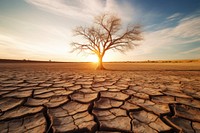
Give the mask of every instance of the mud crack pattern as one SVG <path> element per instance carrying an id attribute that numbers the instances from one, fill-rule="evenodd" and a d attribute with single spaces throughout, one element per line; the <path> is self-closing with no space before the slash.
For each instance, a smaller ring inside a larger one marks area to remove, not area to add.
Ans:
<path id="1" fill-rule="evenodd" d="M 200 81 L 199 72 L 187 72 L 187 74 L 181 74 L 184 72 L 123 72 L 101 71 L 96 72 L 92 71 L 81 72 L 81 71 L 66 71 L 34 70 L 27 70 L 29 71 L 10 69 L 5 69 L 0 71 L 0 132 L 2 133 L 41 132 L 67 132 L 74 133 L 81 132 L 98 133 L 121 132 L 129 133 L 130 132 L 142 133 L 173 132 L 200 133 Z"/>

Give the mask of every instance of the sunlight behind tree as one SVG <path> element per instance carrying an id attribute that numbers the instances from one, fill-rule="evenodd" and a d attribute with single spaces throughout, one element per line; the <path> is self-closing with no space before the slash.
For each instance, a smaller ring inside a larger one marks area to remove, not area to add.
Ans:
<path id="1" fill-rule="evenodd" d="M 103 65 L 103 58 L 106 52 L 110 50 L 117 51 L 123 53 L 134 48 L 140 44 L 136 43 L 136 41 L 138 41 L 142 40 L 141 32 L 140 30 L 140 26 L 138 25 L 132 26 L 128 25 L 124 31 L 122 28 L 121 20 L 118 16 L 111 14 L 102 14 L 102 15 L 95 17 L 94 22 L 92 26 L 86 27 L 80 26 L 74 29 L 74 35 L 76 36 L 80 36 L 84 39 L 84 43 L 74 42 L 71 43 L 71 44 L 73 48 L 72 52 L 76 51 L 94 54 L 98 57 L 98 65 L 97 69 L 99 70 L 103 70 L 105 69 Z"/>
<path id="2" fill-rule="evenodd" d="M 98 61 L 98 57 L 95 55 L 90 55 L 87 57 L 87 61 L 95 63 L 99 62 Z"/>

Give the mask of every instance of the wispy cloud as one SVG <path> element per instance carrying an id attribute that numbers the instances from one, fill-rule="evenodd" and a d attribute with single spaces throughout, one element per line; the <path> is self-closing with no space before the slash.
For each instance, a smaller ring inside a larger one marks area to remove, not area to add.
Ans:
<path id="1" fill-rule="evenodd" d="M 48 12 L 55 13 L 53 14 L 61 15 L 67 17 L 72 17 L 76 19 L 85 19 L 85 21 L 89 21 L 87 20 L 93 18 L 93 16 L 100 14 L 102 12 L 111 12 L 119 14 L 119 15 L 125 19 L 129 19 L 131 13 L 133 13 L 133 9 L 132 8 L 127 2 L 117 3 L 117 1 L 113 0 L 104 0 L 106 1 L 98 0 L 72 0 L 74 1 L 69 0 L 63 1 L 65 0 L 25 0 L 26 2 Z"/>
<path id="2" fill-rule="evenodd" d="M 99 14 L 102 12 L 112 12 L 118 14 L 127 25 L 128 22 L 132 23 L 136 19 L 141 20 L 140 23 L 147 25 L 143 34 L 145 40 L 140 44 L 143 44 L 133 52 L 128 52 L 126 57 L 122 55 L 123 60 L 127 60 L 127 55 L 130 58 L 135 55 L 151 54 L 156 53 L 158 49 L 173 49 L 176 44 L 176 48 L 184 44 L 190 45 L 191 43 L 200 42 L 200 12 L 193 13 L 185 17 L 185 14 L 179 13 L 175 13 L 169 16 L 164 16 L 159 12 L 145 12 L 133 6 L 133 2 L 127 1 L 105 0 L 24 0 L 35 8 L 31 13 L 35 14 L 35 9 L 39 9 L 41 16 L 45 17 L 46 21 L 43 18 L 37 17 L 37 19 L 31 19 L 21 16 L 22 20 L 15 17 L 11 17 L 7 16 L 8 18 L 0 16 L 0 21 L 4 23 L 4 27 L 0 27 L 0 57 L 8 57 L 12 58 L 16 57 L 23 58 L 23 56 L 32 59 L 44 59 L 49 60 L 47 58 L 62 60 L 61 58 L 69 57 L 75 59 L 77 59 L 76 55 L 69 53 L 70 49 L 68 45 L 72 40 L 71 30 L 77 25 L 85 25 L 91 22 L 94 16 Z M 182 54 L 188 54 L 199 51 L 199 48 L 194 48 L 188 47 L 191 49 L 182 52 Z M 49 17 L 43 16 L 44 11 L 54 15 Z M 61 21 L 56 21 L 51 23 L 51 19 L 54 19 L 54 17 L 63 20 Z M 111 57 L 116 57 L 118 53 L 114 55 Z M 60 18 L 56 15 L 62 16 Z M 23 15 L 22 13 L 17 15 Z M 158 23 L 157 20 L 161 20 Z"/>
<path id="3" fill-rule="evenodd" d="M 184 18 L 179 21 L 178 25 L 174 27 L 170 27 L 162 29 L 157 31 L 149 32 L 145 32 L 144 35 L 145 40 L 143 42 L 137 53 L 140 54 L 145 54 L 153 52 L 155 49 L 162 48 L 172 47 L 174 45 L 178 45 L 196 42 L 199 42 L 200 40 L 200 17 L 196 16 L 192 18 L 190 17 L 192 19 L 187 19 L 187 17 Z"/>
<path id="4" fill-rule="evenodd" d="M 186 51 L 179 53 L 182 54 L 188 54 L 196 52 L 200 53 L 200 47 L 199 47 L 197 48 L 196 48 Z"/>
<path id="5" fill-rule="evenodd" d="M 50 59 L 55 60 L 62 60 L 66 58 L 67 48 L 65 42 L 63 44 L 57 44 L 57 42 L 45 42 L 48 43 L 47 45 L 42 42 L 40 43 L 36 42 L 33 40 L 28 40 L 24 39 L 24 40 L 19 37 L 12 35 L 7 34 L 7 35 L 0 34 L 0 58 L 22 59 L 29 59 L 48 60 Z"/>
<path id="6" fill-rule="evenodd" d="M 68 48 L 67 42 L 69 43 L 70 41 L 68 37 L 70 35 L 70 31 L 66 31 L 63 27 L 55 26 L 48 24 L 45 25 L 41 24 L 27 22 L 12 18 L 1 16 L 0 16 L 5 22 L 10 23 L 15 23 L 15 25 L 11 25 L 10 24 L 9 29 L 6 27 L 0 27 L 0 58 L 2 58 L 23 59 L 23 58 L 47 60 L 50 59 L 56 60 L 61 60 L 65 59 L 66 55 L 69 50 Z M 12 28 L 12 31 L 8 30 Z M 27 26 L 28 28 L 30 30 L 27 30 Z M 15 28 L 18 27 L 20 28 Z"/>
<path id="7" fill-rule="evenodd" d="M 181 17 L 180 16 L 183 14 L 179 13 L 175 13 L 170 16 L 166 18 L 171 21 L 172 21 L 177 19 Z"/>
<path id="8" fill-rule="evenodd" d="M 59 22 L 52 23 L 44 22 L 39 19 L 29 19 L 25 17 L 20 17 L 23 19 L 19 19 L 16 17 L 11 17 L 3 15 L 0 15 L 0 22 L 4 23 L 5 27 L 0 27 L 0 58 L 4 58 L 23 59 L 23 58 L 47 60 L 49 59 L 56 60 L 68 60 L 79 61 L 84 59 L 81 56 L 78 60 L 74 54 L 68 53 L 71 49 L 68 44 L 72 42 L 72 36 L 71 31 L 73 26 L 78 23 L 82 24 L 86 24 L 92 20 L 93 16 L 105 11 L 115 13 L 119 15 L 126 21 L 130 21 L 133 11 L 133 9 L 128 2 L 123 2 L 119 3 L 114 0 L 104 0 L 106 1 L 98 0 L 93 0 L 89 1 L 85 0 L 32 0 L 24 0 L 32 5 L 45 11 L 54 14 L 62 16 L 68 19 L 62 19 L 68 24 L 63 24 L 65 22 L 61 22 L 61 26 Z M 83 21 L 87 23 L 82 23 Z"/>

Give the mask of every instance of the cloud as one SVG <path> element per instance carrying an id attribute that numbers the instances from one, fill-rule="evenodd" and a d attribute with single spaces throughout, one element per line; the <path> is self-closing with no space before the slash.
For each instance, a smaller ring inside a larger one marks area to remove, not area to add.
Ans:
<path id="1" fill-rule="evenodd" d="M 4 51 L 4 55 L 8 57 L 11 55 L 14 57 L 19 55 L 28 57 L 41 59 L 43 57 L 50 58 L 57 57 L 55 58 L 70 57 L 77 60 L 77 56 L 66 52 L 70 51 L 68 45 L 72 39 L 71 32 L 72 27 L 78 24 L 83 25 L 87 24 L 92 21 L 93 16 L 97 15 L 102 12 L 109 11 L 117 14 L 121 17 L 124 22 L 129 22 L 135 18 L 145 18 L 140 21 L 142 22 L 147 21 L 146 25 L 151 24 L 145 29 L 153 29 L 154 31 L 147 30 L 143 33 L 145 41 L 141 42 L 142 45 L 133 52 L 128 52 L 126 57 L 130 55 L 131 57 L 135 52 L 135 55 L 149 54 L 156 53 L 158 49 L 173 49 L 175 45 L 188 44 L 196 42 L 200 42 L 200 20 L 199 11 L 197 13 L 183 18 L 183 14 L 179 13 L 176 13 L 169 16 L 168 17 L 164 16 L 164 19 L 167 24 L 176 22 L 177 26 L 169 27 L 163 26 L 163 23 L 157 24 L 157 17 L 160 13 L 145 12 L 145 13 L 139 10 L 128 2 L 127 1 L 105 0 L 24 0 L 29 4 L 34 6 L 47 12 L 61 16 L 67 18 L 66 20 L 62 18 L 63 22 L 55 22 L 49 23 L 46 21 L 40 21 L 40 18 L 35 19 L 31 19 L 23 17 L 23 19 L 13 20 L 13 18 L 8 18 L 10 19 L 0 17 L 0 21 L 6 21 L 3 23 L 9 22 L 9 26 L 7 31 L 12 31 L 5 35 L 6 27 L 0 27 L 0 54 L 2 57 Z M 191 53 L 199 50 L 192 49 L 187 51 L 181 52 L 184 54 Z M 8 51 L 17 51 L 15 52 L 10 52 Z M 5 30 L 1 30 L 3 28 L 5 28 Z M 140 17 L 143 15 L 145 17 Z"/>
<path id="2" fill-rule="evenodd" d="M 199 38 L 200 36 L 200 17 L 193 17 L 195 18 L 188 19 L 184 18 L 184 22 L 182 19 L 179 24 L 179 25 L 174 28 L 173 31 L 173 36 L 179 37 L 182 38 Z"/>
<path id="3" fill-rule="evenodd" d="M 138 48 L 138 50 L 137 54 L 147 54 L 151 53 L 157 49 L 160 48 L 169 48 L 169 47 L 173 48 L 173 45 L 178 45 L 187 44 L 189 45 L 190 43 L 199 42 L 200 40 L 200 17 L 198 16 L 192 17 L 192 19 L 190 15 L 190 19 L 189 19 L 186 17 L 180 20 L 177 26 L 173 27 L 169 27 L 159 30 L 151 32 L 145 32 L 144 35 L 144 39 L 145 39 L 142 43 L 141 47 Z"/>
<path id="4" fill-rule="evenodd" d="M 6 42 L 14 42 L 15 41 L 14 37 L 9 36 L 4 34 L 0 34 L 0 43 L 1 45 Z"/>
<path id="5" fill-rule="evenodd" d="M 28 46 L 24 43 L 18 40 L 20 39 L 15 36 L 8 34 L 4 35 L 6 34 L 0 34 L 0 54 L 1 58 L 15 58 L 20 56 L 21 59 L 21 55 L 25 54 L 28 49 Z"/>
<path id="6" fill-rule="evenodd" d="M 76 0 L 72 2 L 66 1 L 66 2 L 62 0 L 26 0 L 26 2 L 46 11 L 59 15 L 66 16 L 76 17 L 79 18 L 81 17 L 81 19 L 86 18 L 91 15 L 95 13 L 95 12 L 99 10 L 99 8 L 103 6 L 102 3 L 96 3 L 99 2 L 95 0 L 92 2 L 88 2 L 88 4 L 84 3 L 84 1 L 85 0 L 81 1 Z M 95 7 L 96 4 L 97 5 L 98 4 L 100 5 Z M 94 11 L 94 8 L 96 8 L 96 11 Z M 94 7 L 92 6 L 93 4 L 95 6 Z M 84 16 L 82 15 L 83 13 L 84 15 Z M 90 10 L 91 12 L 88 11 Z"/>
<path id="7" fill-rule="evenodd" d="M 131 7 L 129 3 L 125 2 L 117 3 L 117 1 L 113 0 L 88 0 L 64 0 L 25 0 L 26 2 L 39 8 L 48 12 L 66 17 L 71 17 L 75 19 L 83 20 L 88 21 L 94 17 L 92 16 L 95 16 L 101 13 L 102 12 L 111 12 L 116 13 L 120 15 L 120 17 L 123 17 L 123 20 L 130 20 L 133 12 L 133 8 Z"/>
<path id="8" fill-rule="evenodd" d="M 47 42 L 45 43 L 49 43 L 44 45 L 43 46 L 43 42 L 39 43 L 34 41 L 35 40 L 22 40 L 21 37 L 19 37 L 12 35 L 7 34 L 7 35 L 0 34 L 0 56 L 1 58 L 20 59 L 28 59 L 47 60 L 51 59 L 54 60 L 63 60 L 67 58 L 66 52 L 67 54 L 67 49 L 66 45 L 64 41 L 63 45 L 61 44 L 57 44 L 57 42 L 51 42 L 53 43 Z M 61 40 L 60 42 L 62 42 Z"/>
<path id="9" fill-rule="evenodd" d="M 14 27 L 10 26 L 8 27 L 12 29 L 12 31 L 11 31 L 6 27 L 0 27 L 1 30 L 0 35 L 0 57 L 2 58 L 23 59 L 23 58 L 47 60 L 49 59 L 56 60 L 64 60 L 66 56 L 67 51 L 69 51 L 68 47 L 67 42 L 71 42 L 70 41 L 68 37 L 70 33 L 64 30 L 64 28 L 58 26 L 56 27 L 52 25 L 46 24 L 47 25 L 39 24 L 33 24 L 25 21 L 21 21 L 11 18 L 4 17 L 4 21 L 6 22 L 15 23 Z M 16 27 L 20 27 L 16 29 L 15 27 Z M 28 31 L 26 27 L 28 27 Z"/>
<path id="10" fill-rule="evenodd" d="M 182 54 L 188 54 L 196 52 L 200 53 L 200 47 L 199 47 L 186 51 L 180 53 Z"/>
<path id="11" fill-rule="evenodd" d="M 167 21 L 168 20 L 172 21 L 177 19 L 178 17 L 179 19 L 182 14 L 180 13 L 175 13 L 171 15 L 172 16 L 167 17 Z"/>

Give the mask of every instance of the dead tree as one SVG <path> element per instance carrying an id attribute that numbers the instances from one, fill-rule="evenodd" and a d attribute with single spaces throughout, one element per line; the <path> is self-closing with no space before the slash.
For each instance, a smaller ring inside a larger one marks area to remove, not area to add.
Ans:
<path id="1" fill-rule="evenodd" d="M 127 26 L 124 31 L 122 27 L 121 20 L 121 19 L 115 15 L 109 14 L 102 14 L 102 15 L 95 17 L 93 26 L 85 27 L 81 26 L 74 29 L 74 35 L 83 37 L 85 43 L 73 42 L 71 44 L 73 48 L 73 50 L 71 51 L 88 52 L 97 55 L 99 60 L 97 70 L 101 70 L 105 69 L 102 62 L 104 56 L 107 51 L 111 50 L 118 51 L 123 53 L 130 49 L 132 49 L 139 44 L 135 43 L 135 41 L 143 40 L 142 39 L 140 27 L 141 26 L 135 25 L 137 26 Z"/>

